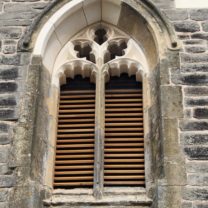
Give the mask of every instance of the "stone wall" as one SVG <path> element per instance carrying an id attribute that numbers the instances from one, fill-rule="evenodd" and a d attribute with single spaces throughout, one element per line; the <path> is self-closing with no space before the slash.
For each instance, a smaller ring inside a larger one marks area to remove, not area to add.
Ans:
<path id="1" fill-rule="evenodd" d="M 208 107 L 206 107 L 208 103 L 208 55 L 207 51 L 208 29 L 208 9 L 174 9 L 174 0 L 154 0 L 155 4 L 164 12 L 174 27 L 182 46 L 180 53 L 181 69 L 176 68 L 170 71 L 171 78 L 170 83 L 173 85 L 182 87 L 184 111 L 184 119 L 181 119 L 179 124 L 181 149 L 186 157 L 186 164 L 187 178 L 186 185 L 182 187 L 182 193 L 178 193 L 176 200 L 180 200 L 180 194 L 182 195 L 181 208 L 203 208 L 208 207 L 208 132 Z M 0 208 L 14 207 L 13 205 L 9 206 L 9 199 L 13 193 L 16 183 L 21 179 L 16 167 L 20 164 L 15 164 L 10 155 L 15 156 L 12 147 L 16 129 L 17 121 L 19 124 L 24 123 L 24 117 L 20 119 L 19 112 L 22 112 L 22 104 L 28 92 L 25 82 L 28 72 L 28 65 L 30 61 L 30 51 L 22 51 L 18 49 L 18 42 L 20 39 L 48 5 L 54 2 L 49 0 L 0 0 L 0 121 Z"/>

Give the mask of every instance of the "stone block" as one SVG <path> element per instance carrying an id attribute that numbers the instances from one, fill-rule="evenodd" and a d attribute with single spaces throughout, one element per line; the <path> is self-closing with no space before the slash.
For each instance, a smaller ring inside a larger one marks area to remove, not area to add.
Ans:
<path id="1" fill-rule="evenodd" d="M 200 27 L 198 23 L 194 21 L 192 21 L 186 20 L 188 21 L 175 22 L 174 25 L 176 31 L 179 32 L 195 32 L 200 31 Z"/>
<path id="2" fill-rule="evenodd" d="M 208 21 L 204 22 L 202 24 L 203 31 L 208 32 Z"/>
<path id="3" fill-rule="evenodd" d="M 190 161 L 186 163 L 186 167 L 187 173 L 196 173 L 201 174 L 199 173 L 207 174 L 208 172 L 208 165 L 207 161 Z"/>
<path id="4" fill-rule="evenodd" d="M 208 208 L 208 202 L 198 202 L 194 203 L 194 204 L 193 208 Z"/>
<path id="5" fill-rule="evenodd" d="M 195 118 L 202 119 L 208 119 L 208 109 L 206 108 L 197 108 L 195 109 L 194 110 L 194 114 L 193 114 Z"/>
<path id="6" fill-rule="evenodd" d="M 0 134 L 0 145 L 2 145 L 9 144 L 11 141 L 11 139 L 8 134 Z"/>
<path id="7" fill-rule="evenodd" d="M 4 45 L 3 48 L 3 50 L 2 50 L 4 54 L 14 54 L 16 50 L 16 46 L 12 45 Z"/>
<path id="8" fill-rule="evenodd" d="M 173 83 L 178 84 L 187 85 L 191 85 L 200 86 L 207 85 L 208 81 L 208 75 L 204 74 L 199 74 L 195 73 L 191 74 L 192 73 L 187 74 L 183 73 L 185 74 L 180 73 L 182 74 L 175 74 L 175 75 L 171 77 Z"/>
<path id="9" fill-rule="evenodd" d="M 0 93 L 7 93 L 16 92 L 17 88 L 17 83 L 15 82 L 10 81 L 12 82 L 0 82 Z"/>
<path id="10" fill-rule="evenodd" d="M 8 132 L 9 128 L 9 124 L 2 122 L 0 122 L 0 133 L 1 133 L 4 132 L 2 133 Z"/>
<path id="11" fill-rule="evenodd" d="M 13 55 L 2 55 L 0 58 L 0 64 L 9 65 L 19 65 L 21 64 L 20 60 L 21 60 L 20 54 L 17 54 Z"/>
<path id="12" fill-rule="evenodd" d="M 9 175 L 13 172 L 12 171 L 8 166 L 7 164 L 0 164 L 0 175 Z"/>
<path id="13" fill-rule="evenodd" d="M 197 39 L 189 39 L 191 40 L 186 40 L 182 42 L 186 45 L 202 45 L 206 44 L 206 41 L 205 40 Z"/>
<path id="14" fill-rule="evenodd" d="M 194 33 L 196 34 L 192 34 L 191 37 L 191 38 L 195 39 L 199 39 L 208 40 L 208 33 Z"/>
<path id="15" fill-rule="evenodd" d="M 9 150 L 9 145 L 0 145 L 0 163 L 4 163 L 8 162 Z"/>
<path id="16" fill-rule="evenodd" d="M 4 202 L 0 202 L 0 208 L 8 208 L 9 207 L 8 203 Z"/>
<path id="17" fill-rule="evenodd" d="M 208 9 L 192 9 L 194 10 L 190 10 L 190 19 L 198 21 L 204 21 L 208 19 Z"/>
<path id="18" fill-rule="evenodd" d="M 195 173 L 197 174 L 188 174 L 187 179 L 187 181 L 188 185 L 197 186 L 208 186 L 208 174 L 201 174 Z"/>
<path id="19" fill-rule="evenodd" d="M 196 134 L 198 133 L 181 133 L 181 141 L 183 145 L 208 145 L 208 134 L 204 133 Z"/>
<path id="20" fill-rule="evenodd" d="M 161 86 L 161 102 L 162 116 L 165 117 L 172 118 L 176 118 L 183 117 L 182 97 L 182 92 L 181 87 L 177 86 Z"/>
<path id="21" fill-rule="evenodd" d="M 9 189 L 3 188 L 5 189 L 0 188 L 0 202 L 4 202 L 8 200 L 9 196 Z"/>
<path id="22" fill-rule="evenodd" d="M 183 199 L 181 206 L 181 208 L 192 208 L 192 202 L 188 201 L 184 201 Z"/>
<path id="23" fill-rule="evenodd" d="M 195 97 L 191 98 L 185 98 L 185 105 L 188 106 L 207 106 L 208 104 L 208 98 L 200 98 Z"/>
<path id="24" fill-rule="evenodd" d="M 0 30 L 0 37 L 1 41 L 3 39 L 19 39 L 21 36 L 22 32 L 21 28 L 7 27 L 1 27 Z"/>
<path id="25" fill-rule="evenodd" d="M 185 63 L 187 64 L 182 64 L 181 67 L 181 72 L 185 73 L 188 72 L 208 72 L 208 64 L 206 63 Z"/>
<path id="26" fill-rule="evenodd" d="M 2 66 L 4 65 L 0 66 L 0 79 L 6 79 L 4 80 L 11 79 L 16 79 L 18 77 L 18 73 L 19 69 L 17 66 Z"/>
<path id="27" fill-rule="evenodd" d="M 4 96 L 0 95 L 0 107 L 6 107 L 15 106 L 16 104 L 16 98 L 14 96 L 6 95 L 2 95 Z"/>
<path id="28" fill-rule="evenodd" d="M 195 147 L 185 147 L 184 150 L 185 154 L 190 158 L 188 159 L 197 160 L 208 160 L 208 148 L 206 147 L 201 146 L 197 146 Z"/>
<path id="29" fill-rule="evenodd" d="M 11 175 L 7 175 L 3 176 L 0 176 L 0 188 L 9 188 L 15 186 L 16 182 L 15 177 Z"/>
<path id="30" fill-rule="evenodd" d="M 185 187 L 182 193 L 183 193 L 183 198 L 186 200 L 192 200 L 190 201 L 197 200 L 208 200 L 208 191 L 207 187 L 198 187 L 194 186 L 192 187 L 186 186 L 188 187 Z"/>
<path id="31" fill-rule="evenodd" d="M 187 46 L 186 48 L 185 46 L 185 51 L 189 53 L 202 53 L 206 51 L 206 47 L 204 46 Z"/>
<path id="32" fill-rule="evenodd" d="M 182 131 L 197 131 L 208 130 L 208 122 L 206 121 L 198 121 L 186 120 L 182 120 L 180 123 L 180 127 Z"/>
<path id="33" fill-rule="evenodd" d="M 188 19 L 188 13 L 186 9 L 179 9 L 181 10 L 175 9 L 167 9 L 165 10 L 164 11 L 164 12 L 171 21 L 176 21 L 181 20 L 179 21 L 186 20 Z"/>
<path id="34" fill-rule="evenodd" d="M 192 54 L 182 53 L 181 56 L 181 62 L 184 63 L 193 63 L 204 62 L 208 62 L 208 54 Z"/>
<path id="35" fill-rule="evenodd" d="M 208 94 L 208 87 L 185 87 L 184 90 L 185 96 L 199 96 L 200 94 L 200 98 L 202 96 L 207 96 Z"/>
<path id="36" fill-rule="evenodd" d="M 0 109 L 0 119 L 3 120 L 13 120 L 17 119 L 17 116 L 14 109 L 10 108 L 3 108 L 5 109 Z"/>

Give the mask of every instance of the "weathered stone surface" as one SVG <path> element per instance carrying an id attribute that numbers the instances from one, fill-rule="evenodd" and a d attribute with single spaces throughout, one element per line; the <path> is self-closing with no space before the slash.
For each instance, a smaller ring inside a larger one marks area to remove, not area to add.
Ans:
<path id="1" fill-rule="evenodd" d="M 12 171 L 8 166 L 7 164 L 0 164 L 0 175 L 8 175 L 12 173 Z"/>
<path id="2" fill-rule="evenodd" d="M 190 11 L 190 18 L 193 20 L 201 21 L 206 20 L 208 19 L 208 9 L 194 9 Z"/>
<path id="3" fill-rule="evenodd" d="M 200 173 L 207 174 L 208 172 L 208 165 L 207 161 L 188 161 L 186 165 L 187 173 L 195 173 L 202 174 Z"/>
<path id="4" fill-rule="evenodd" d="M 192 202 L 188 201 L 182 201 L 182 206 L 181 204 L 182 207 L 180 208 L 192 208 Z"/>
<path id="5" fill-rule="evenodd" d="M 10 79 L 10 80 L 12 79 L 16 79 L 18 76 L 18 72 L 19 70 L 17 66 L 5 66 L 1 65 L 0 68 L 0 79 L 6 79 L 4 80 Z"/>
<path id="6" fill-rule="evenodd" d="M 198 121 L 186 120 L 182 120 L 180 123 L 180 127 L 182 131 L 187 131 L 202 130 L 208 130 L 208 122 L 206 121 Z"/>
<path id="7" fill-rule="evenodd" d="M 0 133 L 4 132 L 2 133 L 8 132 L 9 126 L 10 125 L 4 122 L 0 122 Z"/>
<path id="8" fill-rule="evenodd" d="M 193 207 L 194 208 L 207 208 L 208 206 L 208 202 L 196 202 Z"/>
<path id="9" fill-rule="evenodd" d="M 208 62 L 208 54 L 192 54 L 182 53 L 181 56 L 181 62 L 184 63 L 193 63 L 204 62 Z"/>
<path id="10" fill-rule="evenodd" d="M 0 30 L 0 39 L 11 39 L 9 38 L 13 39 L 17 39 L 21 37 L 22 31 L 20 28 L 16 28 L 10 27 L 11 28 L 7 27 L 1 27 Z"/>
<path id="11" fill-rule="evenodd" d="M 208 40 L 208 33 L 194 33 L 196 34 L 192 34 L 191 36 L 194 40 L 194 38 L 199 39 L 201 39 Z"/>
<path id="12" fill-rule="evenodd" d="M 171 21 L 175 21 L 180 20 L 180 21 L 188 19 L 188 13 L 186 9 L 179 9 L 181 10 L 173 9 L 167 9 L 164 11 L 167 16 Z"/>
<path id="13" fill-rule="evenodd" d="M 208 134 L 204 133 L 196 134 L 198 133 L 182 133 L 181 136 L 181 143 L 184 145 L 208 145 Z"/>
<path id="14" fill-rule="evenodd" d="M 11 92 L 15 92 L 17 89 L 17 83 L 13 82 L 0 82 L 0 93 L 4 93 L 8 92 L 6 93 Z"/>
<path id="15" fill-rule="evenodd" d="M 9 144 L 11 141 L 11 139 L 8 134 L 0 134 L 0 145 L 2 145 Z"/>
<path id="16" fill-rule="evenodd" d="M 186 40 L 182 42 L 186 45 L 205 45 L 206 43 L 206 41 L 205 40 L 197 39 L 189 39 L 191 40 Z"/>
<path id="17" fill-rule="evenodd" d="M 196 187 L 185 187 L 183 191 L 183 195 L 185 200 L 208 200 L 208 191 L 207 187 L 200 187 L 202 188 Z"/>
<path id="18" fill-rule="evenodd" d="M 205 32 L 208 32 L 208 21 L 202 23 L 202 27 Z"/>
<path id="19" fill-rule="evenodd" d="M 184 151 L 189 158 L 189 159 L 200 160 L 208 160 L 208 148 L 203 146 L 198 146 L 194 147 L 186 147 L 185 146 Z"/>
<path id="20" fill-rule="evenodd" d="M 197 174 L 188 174 L 187 180 L 188 184 L 188 185 L 199 186 L 208 186 L 208 174 L 199 174 L 195 173 Z"/>
<path id="21" fill-rule="evenodd" d="M 9 145 L 0 145 L 0 163 L 4 163 L 8 162 L 9 150 Z"/>
<path id="22" fill-rule="evenodd" d="M 9 206 L 9 204 L 5 202 L 4 204 L 4 202 L 0 202 L 0 208 L 8 208 Z"/>
<path id="23" fill-rule="evenodd" d="M 16 46 L 10 45 L 7 45 L 3 46 L 3 53 L 6 54 L 14 54 L 16 51 Z"/>
<path id="24" fill-rule="evenodd" d="M 206 47 L 204 46 L 189 46 L 185 47 L 186 52 L 193 53 L 202 53 L 206 51 Z"/>
<path id="25" fill-rule="evenodd" d="M 189 74 L 181 73 L 182 74 L 177 74 L 173 76 L 172 77 L 172 82 L 176 84 L 188 85 L 203 86 L 208 84 L 208 75 L 204 74 L 190 73 Z"/>
<path id="26" fill-rule="evenodd" d="M 4 175 L 6 176 L 1 176 L 0 179 L 0 188 L 5 188 L 3 187 L 8 188 L 14 186 L 16 182 L 15 177 L 11 175 L 6 175 L 8 176 Z"/>
<path id="27" fill-rule="evenodd" d="M 201 96 L 199 97 L 203 96 L 207 96 L 208 94 L 208 87 L 193 87 L 189 86 L 191 87 L 185 87 L 184 90 L 186 96 Z"/>
<path id="28" fill-rule="evenodd" d="M 8 200 L 9 194 L 9 189 L 3 188 L 5 189 L 0 188 L 0 202 L 4 202 Z"/>
<path id="29" fill-rule="evenodd" d="M 20 65 L 21 63 L 21 58 L 20 54 L 16 54 L 14 55 L 4 55 L 0 56 L 0 64 L 9 65 Z"/>
<path id="30" fill-rule="evenodd" d="M 200 31 L 200 27 L 198 23 L 194 21 L 190 21 L 186 20 L 188 21 L 176 22 L 174 24 L 175 30 L 178 32 L 195 32 Z"/>
<path id="31" fill-rule="evenodd" d="M 16 111 L 12 108 L 8 109 L 10 108 L 6 108 L 4 109 L 0 109 L 0 119 L 3 120 L 12 120 L 17 118 L 15 112 Z"/>
<path id="32" fill-rule="evenodd" d="M 194 117 L 200 119 L 208 119 L 208 109 L 204 108 L 196 108 L 198 109 L 194 109 Z"/>
<path id="33" fill-rule="evenodd" d="M 185 105 L 188 106 L 204 106 L 208 105 L 208 98 L 199 98 L 196 97 L 192 98 L 185 98 Z"/>
<path id="34" fill-rule="evenodd" d="M 175 86 L 162 86 L 161 89 L 161 98 L 162 116 L 170 118 L 174 118 L 183 117 L 182 100 L 182 92 L 181 87 Z"/>
<path id="35" fill-rule="evenodd" d="M 13 96 L 5 95 L 1 96 L 3 95 L 0 95 L 0 107 L 4 107 L 15 106 L 16 104 L 16 98 Z"/>
<path id="36" fill-rule="evenodd" d="M 208 72 L 208 67 L 207 63 L 185 63 L 187 64 L 182 64 L 181 67 L 181 72 L 185 72 L 183 73 L 188 72 Z"/>

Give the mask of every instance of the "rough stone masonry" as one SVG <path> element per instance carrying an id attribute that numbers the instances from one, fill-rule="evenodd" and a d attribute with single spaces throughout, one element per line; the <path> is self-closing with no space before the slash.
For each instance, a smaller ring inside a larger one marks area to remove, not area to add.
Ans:
<path id="1" fill-rule="evenodd" d="M 184 119 L 181 119 L 179 124 L 180 130 L 180 144 L 186 159 L 186 163 L 185 167 L 186 171 L 187 183 L 183 186 L 182 193 L 178 193 L 182 196 L 181 203 L 181 208 L 208 208 L 208 101 L 208 36 L 208 8 L 200 9 L 175 9 L 174 0 L 153 0 L 154 4 L 165 14 L 173 26 L 182 45 L 180 53 L 180 69 L 175 69 L 169 72 L 171 76 L 171 85 L 182 86 Z M 48 7 L 56 1 L 50 0 L 0 0 L 0 208 L 12 208 L 16 206 L 9 200 L 20 177 L 14 168 L 20 164 L 13 164 L 8 161 L 12 152 L 12 148 L 16 125 L 19 121 L 21 105 L 28 90 L 25 86 L 25 82 L 28 72 L 28 65 L 30 61 L 30 52 L 19 49 L 20 41 L 24 34 L 37 19 L 44 14 Z"/>

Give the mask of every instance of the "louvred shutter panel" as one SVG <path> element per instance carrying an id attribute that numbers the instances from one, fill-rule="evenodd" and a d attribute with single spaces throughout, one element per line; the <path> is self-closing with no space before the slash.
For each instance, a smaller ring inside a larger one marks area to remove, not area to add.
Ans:
<path id="1" fill-rule="evenodd" d="M 104 159 L 104 186 L 138 186 L 145 187 L 144 156 L 144 144 L 143 117 L 142 84 L 141 82 L 136 82 L 135 76 L 127 77 L 129 76 L 123 73 L 120 77 L 112 77 L 110 81 L 106 86 L 105 95 L 105 126 Z"/>
<path id="2" fill-rule="evenodd" d="M 55 165 L 54 176 L 54 188 L 77 188 L 92 187 L 93 185 L 94 152 L 94 134 L 95 112 L 95 88 L 94 84 L 91 84 L 87 78 L 83 79 L 79 76 L 76 76 L 75 79 L 67 79 L 67 84 L 61 86 L 58 121 L 57 137 L 56 150 Z"/>

